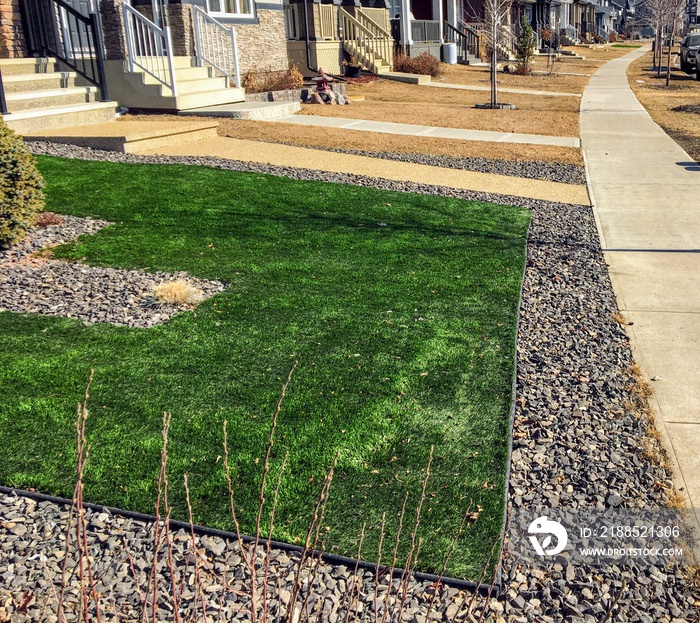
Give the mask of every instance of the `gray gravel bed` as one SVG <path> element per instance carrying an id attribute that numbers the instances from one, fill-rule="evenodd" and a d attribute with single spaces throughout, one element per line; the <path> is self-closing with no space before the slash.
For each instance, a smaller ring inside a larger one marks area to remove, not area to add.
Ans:
<path id="1" fill-rule="evenodd" d="M 590 208 L 490 194 L 459 191 L 433 186 L 410 184 L 213 159 L 145 158 L 34 144 L 45 153 L 128 162 L 181 162 L 268 173 L 302 179 L 352 182 L 367 186 L 521 205 L 532 211 L 517 347 L 518 365 L 513 450 L 509 486 L 509 516 L 519 509 L 539 506 L 652 508 L 665 505 L 671 480 L 669 471 L 642 451 L 645 446 L 661 453 L 658 443 L 644 433 L 648 422 L 631 408 L 639 403 L 628 370 L 633 361 L 626 333 L 611 317 L 617 308 Z M 680 567 L 640 566 L 633 563 L 599 565 L 567 564 L 557 557 L 547 564 L 526 565 L 506 553 L 503 562 L 504 595 L 487 605 L 489 621 L 573 623 L 606 622 L 678 623 L 698 620 L 699 594 L 684 580 Z M 33 504 L 21 496 L 0 506 L 5 514 L 0 526 L 0 575 L 16 592 L 31 587 L 46 591 L 46 579 L 57 571 L 46 571 L 44 557 L 51 561 L 61 547 L 61 509 L 51 504 Z M 95 561 L 107 575 L 104 595 L 113 595 L 116 610 L 139 607 L 124 563 L 125 549 L 119 541 L 124 535 L 133 551 L 148 552 L 146 527 L 103 516 L 100 524 L 90 520 L 90 537 L 101 552 Z M 349 599 L 352 570 L 323 564 L 316 575 L 320 621 L 342 621 L 343 603 Z M 427 585 L 411 581 L 402 621 L 424 623 L 427 607 Z M 462 620 L 465 595 L 445 589 L 438 598 L 434 620 Z M 282 611 L 294 574 L 279 566 L 272 612 Z M 356 620 L 373 621 L 374 586 L 371 574 L 364 574 L 360 599 L 364 609 Z M 221 542 L 203 546 L 211 565 L 221 564 Z M 7 512 L 16 514 L 27 529 L 19 535 L 6 526 L 15 521 Z M 244 610 L 232 611 L 223 620 L 250 620 Z M 137 575 L 150 564 L 146 552 L 137 563 Z M 247 598 L 233 594 L 225 598 L 240 608 Z M 178 545 L 178 565 L 188 557 L 185 543 Z M 282 565 L 293 564 L 294 557 L 275 551 Z M 243 580 L 247 572 L 239 562 L 232 573 Z M 474 620 L 478 620 L 485 599 L 478 597 Z M 28 616 L 38 619 L 38 605 Z M 215 588 L 207 599 L 217 600 Z"/>
<path id="2" fill-rule="evenodd" d="M 123 326 L 147 328 L 163 323 L 190 306 L 160 302 L 154 295 L 154 288 L 160 284 L 183 279 L 201 292 L 200 302 L 225 289 L 225 283 L 194 278 L 183 272 L 172 273 L 148 272 L 91 266 L 59 260 L 48 260 L 29 256 L 37 250 L 68 242 L 83 234 L 91 234 L 110 224 L 106 221 L 62 215 L 63 224 L 33 229 L 20 243 L 0 253 L 0 311 L 60 316 L 82 320 L 85 324 L 108 323 Z"/>
<path id="3" fill-rule="evenodd" d="M 147 328 L 166 322 L 189 306 L 161 302 L 153 295 L 154 288 L 164 282 L 184 280 L 202 292 L 200 301 L 226 289 L 222 282 L 195 279 L 184 272 L 171 273 L 138 271 L 99 267 L 53 260 L 35 262 L 0 263 L 0 311 L 50 315 L 77 319 L 87 324 L 108 323 L 120 326 Z"/>
<path id="4" fill-rule="evenodd" d="M 496 159 L 448 156 L 444 155 L 432 155 L 415 153 L 383 152 L 322 147 L 308 147 L 326 151 L 356 155 L 445 168 L 525 178 L 543 180 L 576 185 L 586 185 L 585 166 L 541 161 L 513 161 Z M 290 145 L 297 146 L 291 143 L 282 143 Z"/>
<path id="5" fill-rule="evenodd" d="M 63 224 L 35 228 L 30 232 L 18 243 L 7 249 L 0 249 L 0 263 L 11 261 L 17 261 L 24 258 L 41 249 L 66 243 L 84 234 L 93 234 L 112 223 L 98 219 L 84 218 L 67 215 L 61 215 Z"/>

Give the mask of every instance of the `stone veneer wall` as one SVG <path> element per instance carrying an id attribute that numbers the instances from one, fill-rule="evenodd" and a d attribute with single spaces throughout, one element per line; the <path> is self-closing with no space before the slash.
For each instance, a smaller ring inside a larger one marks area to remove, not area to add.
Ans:
<path id="1" fill-rule="evenodd" d="M 106 57 L 107 60 L 122 60 L 126 58 L 125 47 L 125 36 L 123 22 L 123 17 L 121 7 L 121 0 L 99 0 L 99 10 L 101 18 L 104 44 Z"/>
<path id="2" fill-rule="evenodd" d="M 284 12 L 280 10 L 257 9 L 258 24 L 235 24 L 240 67 L 240 71 L 242 75 L 249 71 L 255 73 L 260 72 L 285 70 L 289 68 L 284 20 Z"/>
<path id="3" fill-rule="evenodd" d="M 288 69 L 287 50 L 283 10 L 258 9 L 257 14 L 259 24 L 235 24 L 241 75 L 249 70 L 253 72 L 275 71 Z M 100 7 L 107 60 L 120 60 L 126 58 L 123 19 L 119 0 L 100 0 Z M 183 4 L 169 4 L 168 11 L 175 56 L 195 56 L 195 49 L 191 5 Z M 136 5 L 136 9 L 150 19 L 152 14 L 150 5 Z M 11 0 L 0 0 L 1 3 Z"/>
<path id="4" fill-rule="evenodd" d="M 102 17 L 102 26 L 107 60 L 122 60 L 126 58 L 126 43 L 121 4 L 121 0 L 100 0 L 100 13 Z M 174 56 L 191 56 L 195 55 L 192 22 L 192 14 L 190 5 L 168 4 L 168 13 L 173 45 Z M 150 5 L 137 5 L 133 7 L 148 18 L 152 20 L 152 9 Z"/>
<path id="5" fill-rule="evenodd" d="M 25 46 L 24 35 L 19 8 L 19 4 L 20 0 L 0 0 L 0 58 L 16 58 L 26 56 L 27 51 Z"/>

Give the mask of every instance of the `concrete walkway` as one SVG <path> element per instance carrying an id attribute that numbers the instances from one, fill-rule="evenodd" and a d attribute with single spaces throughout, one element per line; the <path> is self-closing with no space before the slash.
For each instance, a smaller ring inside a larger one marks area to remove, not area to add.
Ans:
<path id="1" fill-rule="evenodd" d="M 456 189 L 516 196 L 566 203 L 590 205 L 586 187 L 562 183 L 453 169 L 340 153 L 308 148 L 221 137 L 216 138 L 183 144 L 177 144 L 142 152 L 146 154 L 160 155 L 214 157 L 286 167 L 292 167 L 378 178 L 396 181 L 445 186 Z"/>
<path id="2" fill-rule="evenodd" d="M 602 243 L 621 310 L 633 325 L 628 327 L 635 355 L 648 379 L 657 378 L 651 384 L 654 394 L 652 401 L 658 425 L 675 465 L 677 486 L 687 497 L 700 529 L 700 315 L 700 167 L 654 122 L 635 97 L 627 82 L 627 66 L 648 50 L 647 46 L 609 62 L 596 71 L 584 93 L 582 101 L 581 134 L 589 169 L 589 179 Z"/>
<path id="3" fill-rule="evenodd" d="M 391 134 L 477 141 L 499 142 L 580 148 L 580 142 L 579 138 L 486 131 L 450 128 L 365 120 L 346 118 L 309 115 L 295 115 L 286 117 L 281 117 L 270 121 L 296 124 L 327 128 L 344 129 Z"/>
<path id="4" fill-rule="evenodd" d="M 544 91 L 540 90 L 524 89 L 508 88 L 498 86 L 498 92 L 502 93 L 521 94 L 528 95 L 561 97 L 570 97 L 581 98 L 580 94 L 566 92 Z M 490 92 L 490 86 L 474 86 L 446 83 L 431 82 L 423 86 L 465 90 L 486 92 Z"/>

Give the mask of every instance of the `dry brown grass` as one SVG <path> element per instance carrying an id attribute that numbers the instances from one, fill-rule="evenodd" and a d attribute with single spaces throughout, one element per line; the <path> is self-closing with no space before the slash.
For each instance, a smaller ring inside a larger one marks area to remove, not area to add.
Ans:
<path id="1" fill-rule="evenodd" d="M 366 84 L 348 84 L 347 91 L 350 96 L 363 96 L 364 100 L 347 107 L 325 106 L 303 106 L 302 114 L 351 118 L 468 129 L 575 137 L 579 135 L 580 98 L 512 93 L 502 94 L 501 99 L 516 106 L 518 110 L 476 110 L 473 105 L 489 100 L 485 91 L 438 89 L 382 79 Z M 630 50 L 607 47 L 586 47 L 576 46 L 575 51 L 584 56 L 586 60 L 564 58 L 555 64 L 555 74 L 522 76 L 510 74 L 499 74 L 500 87 L 565 92 L 580 94 L 588 83 L 591 74 L 605 62 L 626 54 Z M 445 73 L 439 82 L 486 87 L 489 83 L 489 68 L 457 65 L 445 66 Z M 534 71 L 546 71 L 547 57 L 538 56 L 533 67 Z M 565 73 L 582 73 L 587 75 L 580 76 L 561 75 Z"/>
<path id="2" fill-rule="evenodd" d="M 613 321 L 621 325 L 626 325 L 627 323 L 627 319 L 621 312 L 617 311 L 613 313 L 612 317 Z"/>
<path id="3" fill-rule="evenodd" d="M 627 369 L 627 373 L 629 380 L 628 389 L 633 395 L 645 400 L 649 398 L 653 393 L 651 388 L 644 378 L 642 371 L 639 365 L 635 363 Z"/>
<path id="4" fill-rule="evenodd" d="M 635 94 L 655 122 L 661 126 L 695 161 L 700 160 L 700 114 L 689 112 L 678 112 L 671 109 L 681 106 L 697 105 L 700 100 L 700 82 L 678 69 L 673 69 L 670 87 L 665 87 L 665 76 L 657 77 L 656 72 L 651 70 L 652 56 L 650 51 L 630 65 L 627 74 L 630 85 Z"/>
<path id="5" fill-rule="evenodd" d="M 193 306 L 202 300 L 203 296 L 202 291 L 183 279 L 179 279 L 172 281 L 164 282 L 155 287 L 153 293 L 158 300 L 164 303 L 168 303 L 183 306 Z"/>
<path id="6" fill-rule="evenodd" d="M 569 97 L 554 97 L 538 95 L 508 94 L 500 99 L 516 105 L 518 110 L 480 110 L 473 108 L 475 104 L 487 102 L 489 96 L 486 92 L 431 88 L 383 79 L 369 83 L 348 85 L 347 91 L 350 96 L 364 96 L 364 101 L 354 103 L 350 106 L 302 106 L 301 114 L 359 119 L 478 130 L 577 137 L 579 133 L 579 98 Z"/>
<path id="7" fill-rule="evenodd" d="M 271 143 L 284 143 L 308 147 L 323 147 L 374 152 L 385 152 L 408 153 L 471 158 L 488 158 L 520 162 L 529 161 L 558 162 L 566 164 L 583 165 L 580 149 L 545 146 L 456 140 L 422 137 L 412 137 L 347 130 L 326 129 L 324 133 L 310 132 L 309 128 L 292 124 L 226 119 L 216 119 L 220 121 L 218 135 L 248 140 L 258 140 Z M 165 115 L 157 116 L 157 120 L 186 122 L 188 117 Z M 154 116 L 128 115 L 127 120 L 153 120 Z"/>
<path id="8" fill-rule="evenodd" d="M 61 215 L 55 213 L 49 212 L 42 212 L 37 215 L 35 222 L 36 227 L 43 228 L 51 226 L 56 226 L 63 225 L 64 221 Z"/>

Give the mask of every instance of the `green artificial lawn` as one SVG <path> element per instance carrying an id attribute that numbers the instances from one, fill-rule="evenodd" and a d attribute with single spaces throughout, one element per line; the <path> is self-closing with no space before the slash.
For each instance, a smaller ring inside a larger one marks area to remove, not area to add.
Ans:
<path id="1" fill-rule="evenodd" d="M 330 552 L 354 556 L 361 527 L 366 524 L 363 558 L 376 560 L 382 514 L 386 513 L 385 561 L 389 561 L 404 491 L 410 494 L 399 562 L 405 556 L 431 444 L 435 455 L 421 519 L 419 571 L 438 571 L 463 513 L 469 508 L 478 514 L 457 543 L 447 574 L 476 580 L 502 526 L 515 325 L 529 214 L 520 208 L 190 166 L 118 164 L 39 157 L 38 162 L 47 182 L 47 211 L 109 219 L 115 225 L 56 250 L 54 255 L 100 265 L 146 270 L 185 271 L 197 277 L 226 281 L 229 289 L 163 325 L 146 330 L 95 324 L 55 317 L 0 312 L 0 483 L 71 497 L 74 474 L 75 407 L 94 368 L 87 427 L 90 453 L 85 479 L 85 500 L 152 514 L 160 461 L 162 412 L 171 412 L 169 468 L 173 517 L 187 519 L 181 475 L 188 474 L 196 523 L 232 530 L 223 468 L 222 423 L 228 419 L 231 460 L 242 532 L 253 533 L 264 454 L 275 405 L 293 362 L 299 361 L 280 412 L 268 483 L 269 502 L 285 452 L 290 454 L 282 479 L 273 538 L 301 544 L 323 478 L 337 451 L 339 456 L 322 530 L 323 545 Z M 268 507 L 263 515 L 263 533 L 269 524 Z"/>

